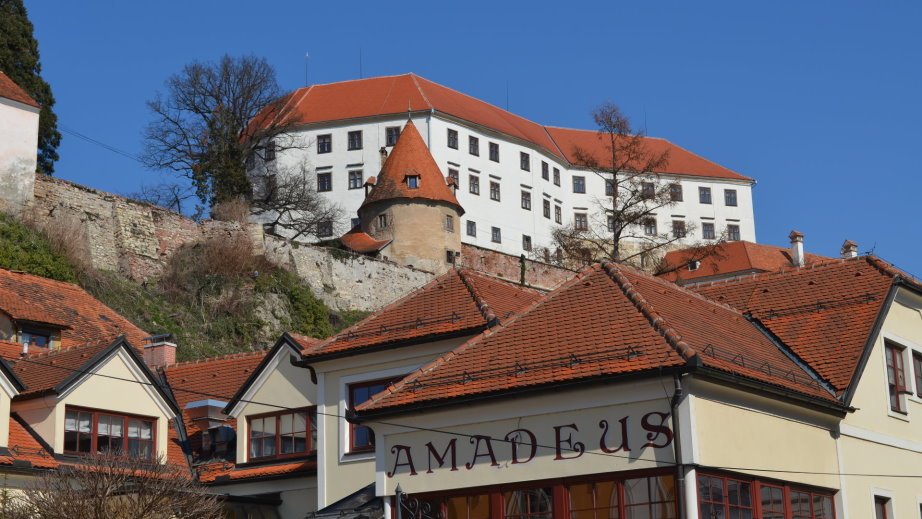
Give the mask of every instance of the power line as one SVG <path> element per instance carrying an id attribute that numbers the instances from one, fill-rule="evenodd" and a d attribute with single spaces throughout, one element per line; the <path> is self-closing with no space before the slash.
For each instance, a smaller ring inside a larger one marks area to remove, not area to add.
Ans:
<path id="1" fill-rule="evenodd" d="M 112 152 L 130 159 L 142 164 L 144 163 L 140 158 L 135 155 L 111 145 L 107 144 L 77 131 L 64 126 L 60 126 L 61 130 L 65 133 L 81 139 L 85 141 L 99 146 Z"/>
<path id="2" fill-rule="evenodd" d="M 809 475 L 902 478 L 922 479 L 922 475 L 865 473 L 817 471 L 774 469 L 729 466 L 701 466 L 707 468 L 720 470 Z M 371 419 L 365 422 L 401 428 L 419 432 L 429 432 L 451 436 L 474 439 L 483 438 L 504 443 L 513 444 L 520 442 L 503 438 L 423 427 Z M 165 389 L 158 384 L 119 377 L 80 369 L 48 364 L 27 358 L 21 358 L 14 361 L 67 371 L 78 374 L 101 377 L 114 380 Z M 583 454 L 650 462 L 663 466 L 677 467 L 680 463 L 618 454 L 584 450 Z M 174 392 L 180 392 L 223 400 L 227 396 L 184 388 L 178 386 L 174 387 L 167 382 L 166 388 Z M 260 405 L 293 412 L 300 412 L 304 409 L 240 398 L 240 402 Z M 341 419 L 347 419 L 344 415 L 315 411 L 319 415 Z M 534 447 L 555 451 L 562 446 L 550 446 L 536 443 Z M 565 449 L 569 452 L 579 453 L 577 449 Z"/>

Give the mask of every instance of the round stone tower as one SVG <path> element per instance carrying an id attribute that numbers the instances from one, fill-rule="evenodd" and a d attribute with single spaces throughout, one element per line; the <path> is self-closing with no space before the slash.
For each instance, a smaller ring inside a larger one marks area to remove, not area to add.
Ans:
<path id="1" fill-rule="evenodd" d="M 461 217 L 464 211 L 412 121 L 408 121 L 374 183 L 369 182 L 370 189 L 358 211 L 362 231 L 378 241 L 390 241 L 381 251 L 382 255 L 395 262 L 438 273 L 451 269 L 461 249 Z"/>

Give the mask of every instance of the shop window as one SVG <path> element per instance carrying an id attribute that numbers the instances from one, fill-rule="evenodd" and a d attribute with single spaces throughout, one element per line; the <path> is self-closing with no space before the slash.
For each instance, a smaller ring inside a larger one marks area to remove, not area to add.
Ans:
<path id="1" fill-rule="evenodd" d="M 552 519 L 553 515 L 553 490 L 550 486 L 545 488 L 537 488 L 508 491 L 503 493 L 504 513 L 504 519 Z"/>
<path id="2" fill-rule="evenodd" d="M 489 494 L 480 494 L 469 496 L 459 496 L 448 498 L 446 504 L 446 519 L 490 519 L 491 506 Z"/>
<path id="3" fill-rule="evenodd" d="M 90 455 L 116 454 L 142 458 L 152 458 L 155 452 L 155 419 L 89 410 L 67 408 L 65 414 L 64 439 L 64 451 L 69 454 Z"/>
<path id="4" fill-rule="evenodd" d="M 568 489 L 569 499 L 570 519 L 607 519 L 620 517 L 620 502 L 619 489 L 615 481 L 589 483 L 572 485 Z"/>
<path id="5" fill-rule="evenodd" d="M 700 474 L 698 478 L 698 498 L 700 510 L 699 518 L 709 517 L 751 519 L 757 517 L 764 519 L 835 519 L 835 513 L 832 495 L 778 484 L 767 484 L 756 480 L 740 479 L 718 475 Z"/>
<path id="6" fill-rule="evenodd" d="M 760 503 L 763 519 L 785 519 L 784 492 L 782 487 L 767 485 L 760 485 Z"/>
<path id="7" fill-rule="evenodd" d="M 832 500 L 831 497 L 804 491 L 789 490 L 789 506 L 791 513 L 791 519 L 834 519 Z"/>
<path id="8" fill-rule="evenodd" d="M 304 409 L 292 412 L 288 411 L 257 416 L 248 417 L 248 436 L 249 460 L 259 460 L 273 458 L 291 457 L 308 454 L 314 452 L 316 448 L 316 411 Z"/>
<path id="9" fill-rule="evenodd" d="M 381 392 L 391 384 L 401 380 L 403 376 L 393 378 L 383 379 L 352 384 L 348 385 L 348 398 L 349 408 L 352 409 L 368 400 L 374 395 Z M 350 430 L 349 453 L 374 451 L 375 441 L 374 431 L 368 426 L 349 423 Z"/>
<path id="10" fill-rule="evenodd" d="M 675 488 L 674 479 L 670 476 L 657 476 L 624 480 L 623 484 L 625 516 L 630 518 L 637 517 L 642 517 L 666 519 L 672 519 L 676 518 L 675 501 Z"/>

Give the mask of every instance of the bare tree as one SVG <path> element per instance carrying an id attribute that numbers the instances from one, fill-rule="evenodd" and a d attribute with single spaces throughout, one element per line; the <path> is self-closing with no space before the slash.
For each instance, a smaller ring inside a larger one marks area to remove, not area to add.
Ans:
<path id="1" fill-rule="evenodd" d="M 614 104 L 604 103 L 593 111 L 593 118 L 598 130 L 599 147 L 586 148 L 578 146 L 573 149 L 575 167 L 589 171 L 603 180 L 605 187 L 605 194 L 594 199 L 595 210 L 569 225 L 554 229 L 552 237 L 552 250 L 537 250 L 535 255 L 539 258 L 573 268 L 600 259 L 649 265 L 656 260 L 657 253 L 670 245 L 685 241 L 695 230 L 695 225 L 682 222 L 667 229 L 657 227 L 656 215 L 659 210 L 673 206 L 681 197 L 681 186 L 676 182 L 664 179 L 661 173 L 668 166 L 669 150 L 658 151 L 650 145 L 643 131 L 632 128 L 629 118 Z"/>
<path id="2" fill-rule="evenodd" d="M 246 163 L 250 157 L 264 159 L 286 149 L 300 148 L 299 139 L 292 131 L 294 123 L 288 96 L 282 96 L 273 67 L 264 59 L 253 56 L 235 57 L 225 55 L 215 63 L 194 62 L 185 66 L 181 72 L 166 79 L 166 94 L 157 93 L 156 97 L 147 103 L 154 117 L 145 131 L 145 146 L 143 157 L 146 165 L 154 169 L 171 171 L 188 179 L 202 203 L 209 205 L 241 196 L 250 197 L 250 186 L 246 173 Z"/>
<path id="3" fill-rule="evenodd" d="M 217 496 L 207 493 L 201 485 L 191 477 L 188 467 L 161 463 L 161 461 L 111 455 L 84 458 L 76 465 L 62 465 L 59 469 L 46 472 L 35 485 L 5 505 L 9 510 L 9 517 L 40 517 L 44 519 L 96 519 L 100 518 L 121 519 L 216 519 L 224 517 L 222 503 Z"/>
<path id="4" fill-rule="evenodd" d="M 189 200 L 196 196 L 191 186 L 183 185 L 177 182 L 165 182 L 157 184 L 143 184 L 138 191 L 127 194 L 128 198 L 144 202 L 182 214 L 184 209 L 188 209 L 187 205 Z M 202 212 L 198 207 L 197 213 Z"/>
<path id="5" fill-rule="evenodd" d="M 290 239 L 312 236 L 320 238 L 330 237 L 340 234 L 345 214 L 343 209 L 318 192 L 314 181 L 315 175 L 307 162 L 302 162 L 295 166 L 278 171 L 264 168 L 251 175 L 253 186 L 252 213 L 259 221 L 272 226 Z"/>

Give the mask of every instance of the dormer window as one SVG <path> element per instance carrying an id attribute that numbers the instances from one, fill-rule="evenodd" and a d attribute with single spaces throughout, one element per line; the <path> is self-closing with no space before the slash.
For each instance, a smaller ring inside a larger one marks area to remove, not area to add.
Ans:
<path id="1" fill-rule="evenodd" d="M 67 407 L 65 414 L 64 439 L 64 450 L 66 454 L 89 455 L 100 455 L 113 454 L 148 459 L 153 457 L 155 452 L 154 429 L 156 419 L 150 418 Z"/>
<path id="2" fill-rule="evenodd" d="M 409 189 L 419 189 L 420 177 L 417 175 L 408 175 L 406 178 L 407 185 Z"/>
<path id="3" fill-rule="evenodd" d="M 47 329 L 29 326 L 20 327 L 19 334 L 19 340 L 20 344 L 27 345 L 31 347 L 50 348 L 53 340 L 53 332 Z"/>
<path id="4" fill-rule="evenodd" d="M 248 421 L 249 429 L 249 460 L 302 456 L 315 452 L 316 448 L 316 411 L 313 407 L 292 412 L 285 412 L 249 417 Z"/>

